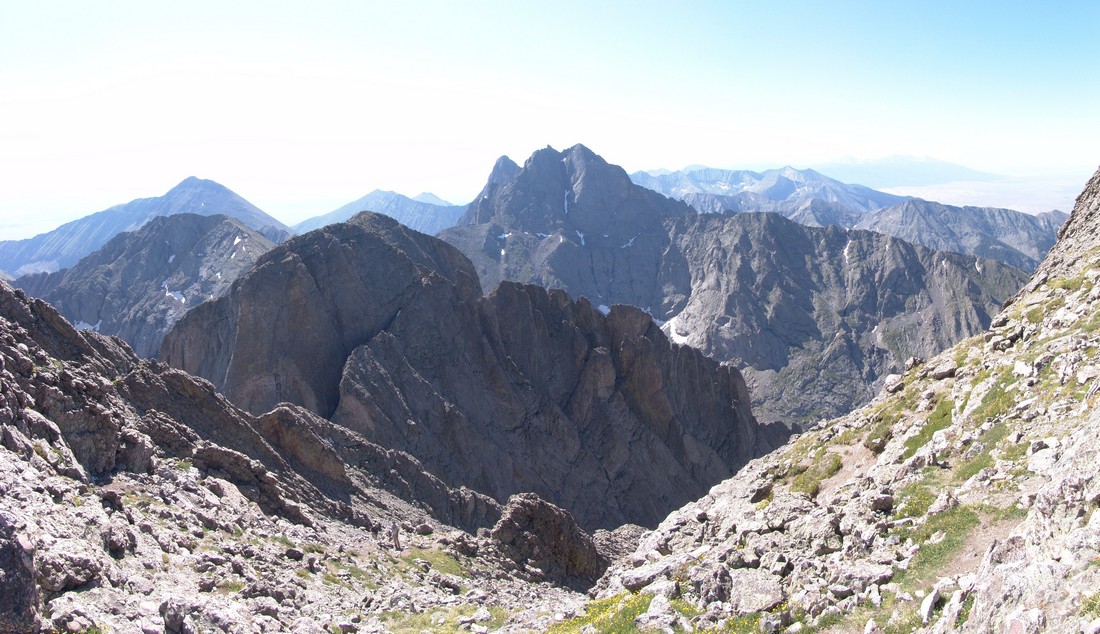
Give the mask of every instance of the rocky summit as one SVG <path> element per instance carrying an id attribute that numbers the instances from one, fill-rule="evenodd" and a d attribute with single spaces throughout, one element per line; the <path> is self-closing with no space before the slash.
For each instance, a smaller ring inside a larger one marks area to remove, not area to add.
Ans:
<path id="1" fill-rule="evenodd" d="M 587 622 L 741 631 L 986 632 L 1100 632 L 1100 481 L 1095 468 L 1100 452 L 1100 218 L 1100 170 L 1092 177 L 1053 249 L 1030 282 L 993 321 L 991 329 L 925 361 L 915 360 L 869 405 L 799 437 L 780 450 L 752 462 L 699 500 L 673 513 L 599 581 Z"/>
<path id="2" fill-rule="evenodd" d="M 536 152 L 521 168 L 507 159 L 499 160 L 483 191 L 457 226 L 439 234 L 469 257 L 483 282 L 507 279 L 564 289 L 597 305 L 631 304 L 651 312 L 675 341 L 695 346 L 717 359 L 743 369 L 750 381 L 754 411 L 761 420 L 807 423 L 845 413 L 872 398 L 888 374 L 901 370 L 908 356 L 928 356 L 987 327 L 992 314 L 1026 281 L 1024 272 L 993 261 L 938 252 L 868 232 L 803 226 L 774 214 L 700 215 L 686 205 L 634 184 L 621 168 L 610 165 L 582 145 L 558 152 L 548 148 Z"/>
<path id="3" fill-rule="evenodd" d="M 409 230 L 381 214 L 362 214 L 349 221 L 302 235 L 265 254 L 226 296 L 192 309 L 165 338 L 160 357 L 171 365 L 210 379 L 230 400 L 258 415 L 285 401 L 297 404 L 377 444 L 408 453 L 451 487 L 465 487 L 503 502 L 512 494 L 530 491 L 570 512 L 584 529 L 611 528 L 627 523 L 653 526 L 674 507 L 697 497 L 752 457 L 779 445 L 788 433 L 779 426 L 759 426 L 750 412 L 748 392 L 739 372 L 686 347 L 674 346 L 646 312 L 620 305 L 603 312 L 587 301 L 533 286 L 505 282 L 484 298 L 472 263 L 449 244 Z"/>
<path id="4" fill-rule="evenodd" d="M 260 256 L 274 246 L 272 242 L 240 221 L 226 216 L 201 216 L 193 214 L 175 214 L 154 219 L 137 231 L 119 234 L 103 247 L 71 267 L 55 273 L 23 276 L 13 283 L 31 295 L 46 300 L 73 324 L 122 338 L 142 357 L 156 357 L 165 333 L 191 307 L 224 294 L 236 278 L 251 267 Z"/>

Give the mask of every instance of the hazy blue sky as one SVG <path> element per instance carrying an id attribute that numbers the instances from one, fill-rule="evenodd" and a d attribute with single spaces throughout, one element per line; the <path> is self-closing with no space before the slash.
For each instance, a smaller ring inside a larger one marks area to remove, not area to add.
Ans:
<path id="1" fill-rule="evenodd" d="M 1065 179 L 1082 184 L 1100 162 L 1100 1 L 1082 2 L 730 2 L 478 2 L 64 2 L 0 1 L 0 238 L 26 237 L 76 217 L 139 197 L 160 195 L 189 174 L 217 180 L 288 224 L 333 209 L 378 187 L 413 195 L 425 190 L 464 203 L 479 191 L 495 159 L 504 153 L 521 162 L 538 147 L 582 144 L 630 170 L 688 165 L 811 164 L 841 157 L 928 156 L 1023 179 Z"/>

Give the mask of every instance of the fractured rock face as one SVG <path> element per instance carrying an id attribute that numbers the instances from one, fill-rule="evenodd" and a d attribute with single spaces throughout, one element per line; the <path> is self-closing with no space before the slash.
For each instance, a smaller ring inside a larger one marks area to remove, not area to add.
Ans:
<path id="1" fill-rule="evenodd" d="M 35 578 L 34 546 L 29 537 L 20 531 L 14 517 L 0 512 L 0 631 L 18 633 L 38 631 L 39 590 Z"/>

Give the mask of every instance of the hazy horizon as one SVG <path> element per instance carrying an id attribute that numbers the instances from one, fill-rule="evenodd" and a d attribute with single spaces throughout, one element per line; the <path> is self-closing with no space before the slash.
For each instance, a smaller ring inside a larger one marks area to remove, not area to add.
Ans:
<path id="1" fill-rule="evenodd" d="M 999 207 L 1026 198 L 1035 211 L 1083 184 L 1100 160 L 1100 88 L 1088 80 L 1099 53 L 1100 4 L 1085 2 L 1044 5 L 988 3 L 689 3 L 673 6 L 657 3 L 381 3 L 329 2 L 287 7 L 253 2 L 154 6 L 139 2 L 0 3 L 0 191 L 0 239 L 26 238 L 82 216 L 139 198 L 161 195 L 190 174 L 220 182 L 287 225 L 327 212 L 379 188 L 413 196 L 424 191 L 461 205 L 478 193 L 496 158 L 505 154 L 520 162 L 539 147 L 584 144 L 629 172 L 701 164 L 717 167 L 787 165 L 803 168 L 847 157 L 865 160 L 895 155 L 928 157 L 1010 177 L 1013 186 L 994 191 L 969 184 L 937 194 Z"/>

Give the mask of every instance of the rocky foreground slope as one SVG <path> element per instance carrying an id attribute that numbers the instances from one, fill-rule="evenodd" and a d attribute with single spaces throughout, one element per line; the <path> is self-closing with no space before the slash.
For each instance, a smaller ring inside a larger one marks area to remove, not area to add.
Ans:
<path id="1" fill-rule="evenodd" d="M 23 276 L 13 283 L 33 296 L 46 300 L 73 324 L 123 338 L 140 357 L 156 357 L 165 334 L 189 308 L 224 294 L 236 278 L 251 268 L 259 257 L 276 245 L 240 220 L 221 215 L 207 216 L 183 213 L 155 218 L 139 230 L 118 235 L 100 249 L 69 268 L 54 273 Z"/>
<path id="2" fill-rule="evenodd" d="M 1082 194 L 1059 241 L 1025 289 L 1002 312 L 985 335 L 966 340 L 924 363 L 914 359 L 906 373 L 891 378 L 884 393 L 868 406 L 801 436 L 780 450 L 753 462 L 699 500 L 672 514 L 601 580 L 587 616 L 572 623 L 579 628 L 588 623 L 749 631 L 910 632 L 1100 632 L 1100 479 L 1095 468 L 1100 455 L 1100 184 L 1099 170 Z"/>
<path id="3" fill-rule="evenodd" d="M 431 628 L 539 632 L 577 612 L 584 597 L 571 588 L 588 588 L 613 558 L 637 540 L 637 528 L 586 535 L 566 512 L 530 494 L 515 496 L 505 506 L 470 491 L 448 488 L 408 455 L 376 446 L 357 434 L 287 404 L 256 418 L 234 407 L 207 382 L 136 356 L 119 340 L 75 329 L 46 304 L 0 282 L 0 632 L 169 632 L 374 632 Z"/>
<path id="4" fill-rule="evenodd" d="M 994 261 L 935 251 L 865 231 L 803 226 L 774 214 L 700 215 L 686 205 L 634 184 L 620 167 L 610 165 L 582 145 L 559 152 L 549 148 L 538 151 L 521 167 L 502 157 L 483 191 L 458 226 L 439 234 L 469 257 L 484 284 L 506 279 L 562 288 L 597 305 L 630 304 L 650 312 L 676 341 L 698 347 L 711 356 L 742 369 L 750 383 L 754 412 L 760 420 L 812 423 L 847 412 L 873 397 L 888 373 L 900 370 L 908 356 L 934 354 L 958 340 L 982 332 L 1002 303 L 1025 283 L 1025 273 Z"/>

